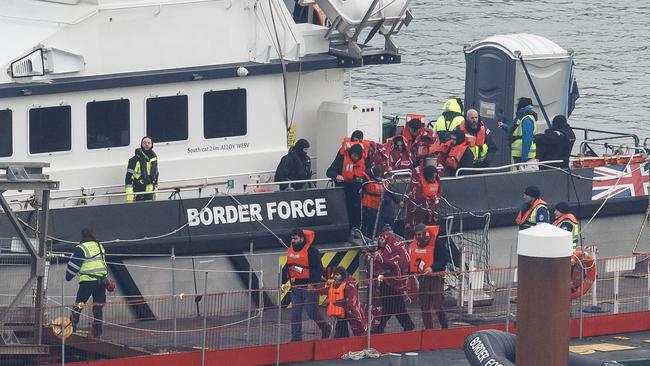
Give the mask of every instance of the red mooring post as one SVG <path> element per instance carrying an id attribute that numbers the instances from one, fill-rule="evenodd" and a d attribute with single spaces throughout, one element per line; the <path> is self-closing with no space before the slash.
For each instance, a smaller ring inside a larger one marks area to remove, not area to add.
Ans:
<path id="1" fill-rule="evenodd" d="M 516 366 L 568 366 L 570 298 L 570 257 L 572 253 L 572 236 L 569 232 L 545 223 L 519 232 L 517 249 L 518 262 L 517 321 Z"/>

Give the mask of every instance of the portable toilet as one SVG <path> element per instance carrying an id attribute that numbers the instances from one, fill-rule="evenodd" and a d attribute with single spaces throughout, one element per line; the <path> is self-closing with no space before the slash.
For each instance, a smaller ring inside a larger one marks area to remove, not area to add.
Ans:
<path id="1" fill-rule="evenodd" d="M 537 123 L 538 133 L 543 132 L 550 124 L 554 116 L 560 114 L 568 116 L 572 109 L 573 69 L 572 52 L 543 37 L 529 34 L 513 34 L 492 36 L 472 45 L 466 45 L 464 49 L 466 62 L 465 109 L 476 109 L 491 132 L 492 137 L 498 148 L 497 153 L 491 161 L 492 166 L 506 165 L 511 163 L 509 137 L 507 132 L 497 128 L 497 121 L 502 120 L 507 123 L 512 123 L 517 102 L 520 97 L 529 97 L 533 102 L 534 108 L 538 115 Z M 534 95 L 533 85 L 543 105 L 549 120 L 547 121 L 539 106 L 540 103 Z"/>

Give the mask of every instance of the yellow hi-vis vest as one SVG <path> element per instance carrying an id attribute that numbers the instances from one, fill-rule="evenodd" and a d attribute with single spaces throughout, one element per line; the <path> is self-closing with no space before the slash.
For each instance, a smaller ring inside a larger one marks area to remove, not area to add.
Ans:
<path id="1" fill-rule="evenodd" d="M 82 249 L 84 256 L 84 261 L 80 268 L 79 273 L 80 277 L 79 282 L 87 281 L 96 281 L 99 277 L 104 277 L 108 274 L 107 266 L 104 259 L 104 250 L 100 243 L 93 241 L 85 241 L 77 246 Z"/>
<path id="2" fill-rule="evenodd" d="M 433 128 L 435 132 L 453 132 L 460 124 L 464 122 L 464 118 L 462 116 L 458 116 L 454 117 L 451 121 L 447 121 L 444 116 L 440 116 L 436 121 Z"/>
<path id="3" fill-rule="evenodd" d="M 137 181 L 143 183 L 141 178 L 142 174 L 142 168 L 139 159 L 135 165 L 134 169 L 132 173 L 132 177 L 133 181 Z M 154 161 L 157 161 L 157 156 L 156 156 L 146 161 L 146 169 L 147 175 L 151 175 L 151 166 Z M 145 192 L 151 192 L 157 189 L 153 184 L 147 184 L 145 188 Z M 125 193 L 133 193 L 134 191 L 132 184 L 125 187 Z M 135 200 L 135 195 L 128 194 L 126 199 L 128 203 Z"/>
<path id="4" fill-rule="evenodd" d="M 573 249 L 575 250 L 577 246 L 580 229 L 579 231 L 579 225 L 578 221 L 573 214 L 563 214 L 554 221 L 553 224 L 554 226 L 561 227 L 565 223 L 570 223 L 572 228 L 571 232 L 573 237 Z"/>
<path id="5" fill-rule="evenodd" d="M 535 117 L 531 114 L 526 114 L 519 120 L 517 126 L 513 132 L 511 136 L 515 139 L 511 144 L 511 157 L 521 158 L 522 154 L 522 122 L 524 118 L 529 118 L 532 120 L 534 128 L 533 131 L 534 136 L 537 132 L 537 126 Z M 536 157 L 536 144 L 532 138 L 530 149 L 528 154 L 528 158 L 532 159 Z"/>
<path id="6" fill-rule="evenodd" d="M 472 153 L 474 158 L 474 162 L 475 164 L 481 161 L 485 160 L 486 157 L 488 153 L 488 146 L 487 144 L 483 144 L 482 146 L 475 145 L 468 148 Z"/>

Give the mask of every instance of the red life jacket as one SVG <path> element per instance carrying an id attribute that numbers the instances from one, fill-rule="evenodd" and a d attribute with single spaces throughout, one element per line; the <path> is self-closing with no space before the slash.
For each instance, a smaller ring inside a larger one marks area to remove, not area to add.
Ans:
<path id="1" fill-rule="evenodd" d="M 439 225 L 434 225 L 432 226 L 427 226 L 426 230 L 429 234 L 429 239 L 424 247 L 419 245 L 415 236 L 410 246 L 410 266 L 409 268 L 411 273 L 423 273 L 426 268 L 432 267 L 435 259 L 434 254 L 435 244 L 439 231 Z"/>
<path id="2" fill-rule="evenodd" d="M 371 181 L 365 184 L 364 190 L 361 203 L 365 207 L 376 209 L 380 208 L 381 202 L 381 196 L 385 189 L 383 182 Z"/>
<path id="3" fill-rule="evenodd" d="M 292 280 L 299 279 L 309 279 L 310 275 L 310 268 L 308 255 L 308 251 L 314 240 L 315 232 L 311 230 L 304 230 L 305 238 L 305 243 L 300 251 L 295 251 L 292 243 L 289 247 L 287 255 L 287 263 L 289 271 L 289 275 Z"/>
<path id="4" fill-rule="evenodd" d="M 465 142 L 458 145 L 453 146 L 449 152 L 445 161 L 445 166 L 453 170 L 458 169 L 463 156 L 468 146 Z"/>
<path id="5" fill-rule="evenodd" d="M 345 306 L 341 306 L 341 302 L 345 300 L 345 295 L 344 291 L 346 286 L 346 284 L 344 280 L 337 288 L 333 282 L 329 287 L 328 292 L 328 298 L 327 315 L 333 317 L 339 318 L 341 319 L 345 318 Z"/>
<path id="6" fill-rule="evenodd" d="M 546 202 L 539 198 L 537 198 L 529 207 L 526 212 L 523 213 L 520 211 L 517 216 L 515 221 L 517 225 L 521 225 L 526 222 L 527 222 L 531 214 L 537 207 L 542 206 L 547 206 Z"/>
<path id="7" fill-rule="evenodd" d="M 429 198 L 438 196 L 440 193 L 440 182 L 438 179 L 433 183 L 429 183 L 424 177 L 421 173 L 420 173 L 419 177 L 421 186 L 422 186 L 422 191 L 425 197 Z"/>
<path id="8" fill-rule="evenodd" d="M 365 172 L 366 168 L 365 163 L 365 158 L 362 158 L 355 163 L 350 159 L 349 151 L 345 150 L 344 155 L 342 174 L 344 181 L 349 182 L 353 181 L 357 177 L 361 177 L 365 176 Z"/>
<path id="9" fill-rule="evenodd" d="M 476 135 L 470 133 L 465 126 L 465 123 L 460 125 L 461 132 L 462 130 L 465 135 L 465 140 L 471 147 L 476 146 L 481 146 L 485 144 L 486 129 L 484 125 L 481 123 L 480 127 Z"/>
<path id="10" fill-rule="evenodd" d="M 346 137 L 343 141 L 340 149 L 338 153 L 343 154 L 350 149 L 349 148 L 357 144 L 361 144 L 363 148 L 363 159 L 367 158 L 370 149 L 371 141 L 367 140 L 364 140 L 353 142 L 350 137 Z"/>

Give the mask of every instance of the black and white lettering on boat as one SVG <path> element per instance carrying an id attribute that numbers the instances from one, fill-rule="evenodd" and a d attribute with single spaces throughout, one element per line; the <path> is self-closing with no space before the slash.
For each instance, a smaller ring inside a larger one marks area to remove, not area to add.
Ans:
<path id="1" fill-rule="evenodd" d="M 321 217 L 328 215 L 327 206 L 327 199 L 324 197 L 288 200 L 272 201 L 261 203 L 246 203 L 231 205 L 215 205 L 211 207 L 200 208 L 187 208 L 187 221 L 190 226 L 244 223 L 256 221 L 268 221 L 307 218 Z"/>

